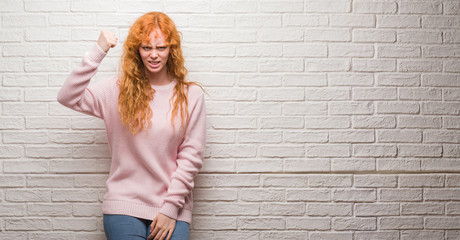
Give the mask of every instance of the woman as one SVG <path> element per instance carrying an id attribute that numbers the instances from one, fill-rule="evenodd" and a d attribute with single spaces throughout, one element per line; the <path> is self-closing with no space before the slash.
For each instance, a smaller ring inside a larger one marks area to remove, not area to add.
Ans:
<path id="1" fill-rule="evenodd" d="M 172 20 L 165 14 L 158 12 L 150 12 L 138 18 L 131 28 L 123 48 L 119 75 L 88 86 L 100 63 L 110 49 L 116 45 L 118 39 L 112 32 L 102 31 L 96 44 L 85 54 L 81 63 L 70 73 L 58 95 L 58 102 L 70 108 L 103 119 L 105 123 L 112 160 L 103 207 L 104 230 L 108 240 L 153 239 L 188 239 L 189 226 L 192 214 L 192 191 L 194 184 L 194 177 L 202 166 L 205 146 L 205 103 L 202 89 L 198 84 L 185 81 L 187 71 L 184 64 L 179 34 Z"/>

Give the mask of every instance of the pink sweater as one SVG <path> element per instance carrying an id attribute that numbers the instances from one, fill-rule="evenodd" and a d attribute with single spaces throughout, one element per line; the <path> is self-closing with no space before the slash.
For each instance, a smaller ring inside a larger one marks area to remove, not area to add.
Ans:
<path id="1" fill-rule="evenodd" d="M 174 130 L 170 121 L 172 108 L 169 101 L 172 96 L 176 80 L 167 85 L 158 86 L 152 85 L 156 92 L 150 106 L 153 112 L 152 127 L 133 136 L 122 123 L 117 108 L 119 89 L 116 83 L 117 77 L 99 81 L 89 86 L 90 79 L 94 76 L 100 63 L 107 54 L 96 45 L 86 52 L 81 63 L 70 73 L 58 95 L 58 101 L 65 106 L 77 111 L 103 119 L 105 123 L 112 160 L 109 176 L 106 183 L 107 191 L 104 197 L 103 208 L 103 214 L 123 214 L 145 219 L 153 219 L 159 212 L 178 220 L 191 222 L 193 200 L 192 195 L 192 190 L 194 186 L 194 178 L 202 166 L 206 139 L 205 103 L 203 92 L 198 86 L 192 85 L 188 91 L 188 110 L 191 115 L 185 137 L 181 137 L 183 129 L 179 131 L 180 119 L 176 116 L 175 123 L 176 129 Z"/>

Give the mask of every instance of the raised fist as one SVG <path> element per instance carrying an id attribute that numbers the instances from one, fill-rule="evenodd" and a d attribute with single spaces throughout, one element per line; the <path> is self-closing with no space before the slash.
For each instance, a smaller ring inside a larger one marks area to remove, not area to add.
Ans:
<path id="1" fill-rule="evenodd" d="M 107 53 L 111 47 L 112 48 L 115 47 L 117 43 L 118 39 L 115 34 L 107 30 L 102 30 L 99 36 L 97 43 L 100 48 Z"/>

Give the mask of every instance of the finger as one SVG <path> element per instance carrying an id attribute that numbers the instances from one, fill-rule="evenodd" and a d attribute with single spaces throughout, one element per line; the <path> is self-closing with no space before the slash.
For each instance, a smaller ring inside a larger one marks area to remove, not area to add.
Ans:
<path id="1" fill-rule="evenodd" d="M 170 229 L 168 233 L 168 235 L 167 240 L 170 240 L 172 236 L 173 230 L 174 229 Z"/>
<path id="2" fill-rule="evenodd" d="M 151 232 L 155 229 L 157 222 L 157 218 L 154 218 L 151 224 L 150 232 L 153 233 Z"/>
<path id="3" fill-rule="evenodd" d="M 168 233 L 168 231 L 163 231 L 161 234 L 159 239 L 157 240 L 161 240 L 165 239 Z"/>
<path id="4" fill-rule="evenodd" d="M 155 227 L 151 234 L 156 237 L 157 236 L 160 234 L 158 233 L 162 230 L 158 227 Z"/>
<path id="5" fill-rule="evenodd" d="M 163 235 L 163 231 L 159 231 L 155 236 L 154 240 L 158 240 L 165 239 L 160 237 Z"/>

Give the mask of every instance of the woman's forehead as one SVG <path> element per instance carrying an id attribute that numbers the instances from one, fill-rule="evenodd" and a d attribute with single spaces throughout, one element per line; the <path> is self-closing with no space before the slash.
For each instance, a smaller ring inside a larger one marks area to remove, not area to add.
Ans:
<path id="1" fill-rule="evenodd" d="M 166 44 L 166 38 L 162 32 L 158 29 L 153 29 L 149 34 L 143 41 L 143 43 L 150 44 Z"/>

